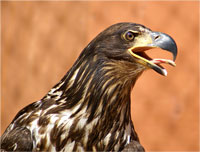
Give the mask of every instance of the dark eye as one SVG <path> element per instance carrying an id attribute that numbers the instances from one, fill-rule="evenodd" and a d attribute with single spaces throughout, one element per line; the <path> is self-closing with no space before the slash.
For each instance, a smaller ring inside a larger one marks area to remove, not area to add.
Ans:
<path id="1" fill-rule="evenodd" d="M 134 33 L 131 31 L 129 31 L 125 33 L 124 37 L 126 41 L 133 41 L 135 37 L 137 34 L 138 33 Z"/>

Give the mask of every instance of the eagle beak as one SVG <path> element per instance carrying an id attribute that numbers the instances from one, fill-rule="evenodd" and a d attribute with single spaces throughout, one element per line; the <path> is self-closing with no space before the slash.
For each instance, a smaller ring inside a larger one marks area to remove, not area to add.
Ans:
<path id="1" fill-rule="evenodd" d="M 131 55 L 135 57 L 137 62 L 144 65 L 145 66 L 154 70 L 160 74 L 166 76 L 167 76 L 167 71 L 159 64 L 166 63 L 164 64 L 169 64 L 173 66 L 176 66 L 175 61 L 177 54 L 177 46 L 173 38 L 166 34 L 159 32 L 157 32 L 149 31 L 144 34 L 137 37 L 134 41 L 135 41 L 134 46 L 127 50 L 131 53 Z M 153 59 L 148 56 L 145 52 L 147 50 L 151 49 L 154 48 L 160 48 L 163 50 L 165 50 L 171 52 L 173 56 L 173 60 L 165 59 Z"/>

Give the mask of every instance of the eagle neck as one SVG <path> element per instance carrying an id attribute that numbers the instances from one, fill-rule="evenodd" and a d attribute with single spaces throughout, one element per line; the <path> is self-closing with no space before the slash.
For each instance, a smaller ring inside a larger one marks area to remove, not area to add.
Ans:
<path id="1" fill-rule="evenodd" d="M 120 142 L 122 146 L 128 143 L 132 140 L 138 140 L 136 133 L 135 133 L 131 119 L 130 104 L 130 94 L 131 90 L 142 70 L 138 73 L 126 70 L 127 71 L 119 71 L 119 69 L 125 69 L 119 66 L 128 66 L 121 63 L 122 65 L 117 64 L 103 60 L 99 60 L 93 58 L 93 60 L 89 62 L 83 61 L 76 62 L 74 66 L 71 69 L 64 77 L 48 94 L 45 98 L 54 98 L 56 103 L 62 107 L 64 113 L 70 111 L 71 113 L 69 117 L 71 120 L 72 118 L 74 123 L 73 125 L 80 130 L 83 129 L 83 125 L 87 129 L 95 132 L 85 133 L 84 132 L 83 136 L 87 135 L 90 140 L 93 141 L 97 140 L 102 142 L 104 146 L 107 145 L 107 149 L 114 148 L 114 150 L 119 150 L 120 147 L 114 147 L 111 143 L 107 143 L 108 141 L 112 142 L 116 141 L 116 145 Z M 91 145 L 84 145 L 87 147 L 91 147 Z M 98 135 L 94 133 L 98 131 Z M 101 150 L 100 146 L 97 150 Z M 106 147 L 102 147 L 102 151 Z M 75 130 L 72 132 L 76 132 Z"/>

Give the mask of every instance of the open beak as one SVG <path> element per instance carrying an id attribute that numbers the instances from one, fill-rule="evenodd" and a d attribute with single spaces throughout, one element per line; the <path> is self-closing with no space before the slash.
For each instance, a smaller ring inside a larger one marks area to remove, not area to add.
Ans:
<path id="1" fill-rule="evenodd" d="M 175 41 L 168 35 L 160 32 L 156 32 L 150 31 L 146 33 L 137 37 L 134 41 L 135 41 L 134 46 L 128 50 L 136 59 L 136 61 L 145 66 L 154 70 L 160 74 L 166 76 L 167 76 L 167 71 L 159 64 L 164 64 L 162 63 L 168 64 L 174 66 L 176 66 L 175 61 L 177 54 L 177 47 Z M 151 49 L 153 48 L 160 48 L 163 50 L 165 50 L 171 52 L 173 55 L 173 60 L 165 59 L 152 59 L 144 52 L 147 50 Z"/>

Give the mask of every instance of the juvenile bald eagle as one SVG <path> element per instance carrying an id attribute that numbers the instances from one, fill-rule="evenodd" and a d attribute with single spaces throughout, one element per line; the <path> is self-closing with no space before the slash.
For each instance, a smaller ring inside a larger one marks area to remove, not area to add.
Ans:
<path id="1" fill-rule="evenodd" d="M 130 93 L 136 81 L 145 69 L 152 69 L 162 75 L 167 75 L 167 71 L 159 64 L 166 63 L 175 66 L 175 61 L 177 53 L 177 47 L 174 40 L 170 36 L 160 32 L 154 32 L 142 25 L 133 23 L 119 23 L 109 27 L 102 32 L 86 46 L 74 64 L 58 84 L 55 85 L 42 99 L 31 104 L 22 109 L 15 117 L 4 133 L 1 138 L 1 149 L 8 151 L 99 151 L 119 151 L 132 149 L 130 151 L 145 151 L 140 144 L 131 119 L 130 106 Z M 157 47 L 170 52 L 173 54 L 173 60 L 161 59 L 151 59 L 145 52 L 146 50 Z"/>

